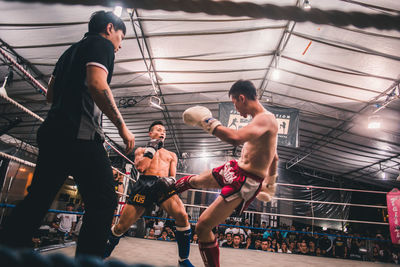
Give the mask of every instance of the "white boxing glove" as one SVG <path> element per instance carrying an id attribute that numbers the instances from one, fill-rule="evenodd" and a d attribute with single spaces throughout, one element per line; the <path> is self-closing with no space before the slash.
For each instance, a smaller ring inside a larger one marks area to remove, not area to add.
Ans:
<path id="1" fill-rule="evenodd" d="M 270 202 L 275 194 L 277 185 L 276 184 L 277 174 L 275 175 L 268 177 L 265 178 L 262 184 L 261 190 L 257 196 L 256 197 L 258 200 L 266 202 Z"/>
<path id="2" fill-rule="evenodd" d="M 221 125 L 221 122 L 216 119 L 212 117 L 212 113 L 211 112 L 208 108 L 201 106 L 195 106 L 185 110 L 183 114 L 183 120 L 185 124 L 192 126 L 197 126 L 202 128 L 206 131 L 212 134 L 217 126 Z"/>

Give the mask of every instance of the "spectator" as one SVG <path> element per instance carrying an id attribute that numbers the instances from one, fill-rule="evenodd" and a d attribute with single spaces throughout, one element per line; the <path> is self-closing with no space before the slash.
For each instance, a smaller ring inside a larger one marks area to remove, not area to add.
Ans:
<path id="1" fill-rule="evenodd" d="M 167 230 L 167 234 L 168 238 L 172 241 L 175 240 L 175 234 L 172 230 L 170 226 L 165 226 L 164 228 L 166 232 Z"/>
<path id="2" fill-rule="evenodd" d="M 154 228 L 150 228 L 149 233 L 148 235 L 143 238 L 147 239 L 151 239 L 153 240 L 157 239 L 156 235 L 155 234 L 155 230 Z"/>
<path id="3" fill-rule="evenodd" d="M 263 239 L 267 239 L 267 238 L 272 236 L 273 234 L 271 230 L 266 230 L 263 234 Z"/>
<path id="4" fill-rule="evenodd" d="M 321 249 L 318 247 L 317 246 L 315 256 L 319 256 L 317 257 L 323 256 L 321 252 Z"/>
<path id="5" fill-rule="evenodd" d="M 270 247 L 272 251 L 273 252 L 277 252 L 278 250 L 277 240 L 276 239 L 272 239 L 271 245 Z"/>
<path id="6" fill-rule="evenodd" d="M 266 240 L 264 240 L 263 242 L 262 240 L 261 249 L 263 251 L 271 251 L 270 246 L 270 242 Z"/>
<path id="7" fill-rule="evenodd" d="M 333 245 L 333 249 L 332 253 L 333 257 L 341 258 L 345 258 L 347 254 L 347 250 L 346 243 L 343 241 L 341 236 L 338 236 L 334 241 Z"/>
<path id="8" fill-rule="evenodd" d="M 232 237 L 232 233 L 228 232 L 226 235 L 226 241 L 222 243 L 221 247 L 232 247 L 233 241 Z"/>
<path id="9" fill-rule="evenodd" d="M 261 250 L 261 246 L 262 242 L 260 238 L 257 236 L 250 246 L 249 249 L 260 250 Z"/>
<path id="10" fill-rule="evenodd" d="M 309 251 L 308 246 L 307 248 L 307 244 L 304 239 L 301 243 L 297 243 L 299 244 L 299 250 L 298 254 L 307 255 L 308 255 Z"/>
<path id="11" fill-rule="evenodd" d="M 78 235 L 79 237 L 80 230 L 82 225 L 83 215 L 76 215 L 77 217 L 77 222 L 74 229 L 73 234 L 74 239 L 76 242 Z M 82 203 L 80 207 L 78 207 L 77 211 L 80 212 L 84 213 L 84 203 Z"/>
<path id="12" fill-rule="evenodd" d="M 168 220 L 165 221 L 164 226 L 164 227 L 168 227 L 167 226 L 172 230 L 176 229 L 175 228 L 175 222 L 173 218 L 171 217 L 173 216 L 168 215 Z"/>
<path id="13" fill-rule="evenodd" d="M 244 232 L 243 228 L 238 227 L 240 226 L 240 223 L 238 222 L 236 222 L 236 228 L 235 226 L 232 230 L 232 232 L 234 235 L 237 234 L 241 235 L 241 234 L 245 235 L 245 230 Z"/>
<path id="14" fill-rule="evenodd" d="M 274 239 L 276 239 L 277 243 L 281 244 L 283 239 L 283 237 L 280 231 L 275 231 L 274 235 L 273 236 Z"/>
<path id="15" fill-rule="evenodd" d="M 252 233 L 252 231 L 250 229 L 246 228 L 244 229 L 246 236 L 250 236 Z M 250 223 L 249 225 L 247 218 L 245 222 L 245 227 L 250 227 Z"/>
<path id="16" fill-rule="evenodd" d="M 308 245 L 309 247 L 309 255 L 314 256 L 316 256 L 316 248 L 315 244 L 313 240 L 310 240 Z"/>
<path id="17" fill-rule="evenodd" d="M 168 234 L 166 230 L 163 230 L 160 237 L 159 236 L 158 240 L 166 241 L 170 241 L 170 237 L 169 239 Z"/>
<path id="18" fill-rule="evenodd" d="M 157 219 L 156 219 L 154 224 L 153 227 L 155 230 L 155 236 L 160 236 L 161 234 L 161 232 L 164 226 L 164 224 L 161 220 Z"/>
<path id="19" fill-rule="evenodd" d="M 331 240 L 327 238 L 329 237 L 327 235 L 323 235 L 323 238 L 319 240 L 319 246 L 321 250 L 321 254 L 324 255 L 328 255 L 328 251 L 330 250 L 331 246 Z"/>
<path id="20" fill-rule="evenodd" d="M 56 222 L 54 225 L 55 229 L 56 227 L 61 242 L 64 242 L 66 237 L 68 237 L 72 236 L 72 233 L 75 228 L 75 223 L 76 225 L 77 218 L 76 214 L 69 214 L 61 213 L 56 216 Z M 70 203 L 68 203 L 66 207 L 66 211 L 72 212 L 74 208 L 74 204 Z"/>
<path id="21" fill-rule="evenodd" d="M 297 254 L 298 252 L 297 245 L 296 247 L 296 243 L 297 242 L 293 241 L 289 243 L 289 249 L 293 254 Z"/>
<path id="22" fill-rule="evenodd" d="M 224 233 L 226 236 L 227 233 L 231 233 L 233 236 L 234 232 L 234 227 L 231 225 L 229 225 L 226 229 Z"/>
<path id="23" fill-rule="evenodd" d="M 349 257 L 350 259 L 361 260 L 361 255 L 359 249 L 359 244 L 362 244 L 359 242 L 357 242 L 358 240 L 354 238 L 348 238 L 352 241 L 350 241 L 350 246 L 348 252 L 349 250 Z"/>
<path id="24" fill-rule="evenodd" d="M 234 234 L 233 238 L 232 247 L 233 248 L 244 248 L 244 247 L 241 242 L 240 235 L 238 234 Z"/>
<path id="25" fill-rule="evenodd" d="M 194 233 L 192 236 L 192 238 L 191 243 L 196 244 L 198 244 L 198 237 L 197 233 Z"/>
<path id="26" fill-rule="evenodd" d="M 254 224 L 254 228 L 259 228 L 257 229 L 253 229 L 253 232 L 255 235 L 262 236 L 262 234 L 263 234 L 265 230 L 260 229 L 260 226 L 258 222 L 255 222 Z"/>
<path id="27" fill-rule="evenodd" d="M 373 247 L 371 258 L 371 261 L 378 261 L 379 257 L 379 251 L 377 247 Z"/>
<path id="28" fill-rule="evenodd" d="M 289 249 L 286 242 L 283 242 L 281 246 L 282 247 L 278 249 L 278 252 L 281 253 L 286 253 L 290 254 L 292 253 L 290 249 L 289 251 Z"/>
<path id="29" fill-rule="evenodd" d="M 292 225 L 290 228 L 290 233 L 289 231 L 288 236 L 289 242 L 295 242 L 293 241 L 297 240 L 297 233 L 295 232 L 296 230 L 295 226 Z"/>
<path id="30" fill-rule="evenodd" d="M 245 248 L 244 246 L 245 249 L 249 249 L 252 244 L 252 240 L 251 236 L 249 236 L 246 238 L 246 242 L 244 244 Z"/>

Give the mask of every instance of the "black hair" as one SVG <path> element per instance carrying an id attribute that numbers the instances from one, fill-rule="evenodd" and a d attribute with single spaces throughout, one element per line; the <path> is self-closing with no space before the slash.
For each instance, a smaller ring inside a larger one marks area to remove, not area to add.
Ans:
<path id="1" fill-rule="evenodd" d="M 88 31 L 91 33 L 104 33 L 108 24 L 111 23 L 113 24 L 115 31 L 120 30 L 124 31 L 123 32 L 125 36 L 126 32 L 126 28 L 125 24 L 122 19 L 117 16 L 111 11 L 105 12 L 107 11 L 101 10 L 103 11 L 98 11 L 93 13 L 90 18 L 90 20 L 88 26 Z"/>
<path id="2" fill-rule="evenodd" d="M 150 125 L 149 130 L 149 132 L 151 132 L 153 127 L 156 125 L 160 125 L 164 126 L 163 122 L 161 121 L 155 121 Z"/>
<path id="3" fill-rule="evenodd" d="M 254 85 L 251 81 L 247 80 L 237 80 L 232 86 L 229 91 L 229 96 L 232 96 L 237 99 L 240 94 L 243 94 L 247 98 L 251 100 L 256 100 L 257 95 L 255 86 Z"/>
<path id="4" fill-rule="evenodd" d="M 72 203 L 69 203 L 65 206 L 67 207 L 72 206 L 70 207 L 74 207 L 76 206 Z"/>

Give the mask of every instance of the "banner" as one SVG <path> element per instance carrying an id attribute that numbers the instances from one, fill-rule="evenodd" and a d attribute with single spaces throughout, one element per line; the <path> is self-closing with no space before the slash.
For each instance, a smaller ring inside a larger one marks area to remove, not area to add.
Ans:
<path id="1" fill-rule="evenodd" d="M 387 194 L 387 206 L 389 218 L 389 226 L 391 235 L 391 239 L 393 244 L 400 244 L 400 221 L 399 217 L 400 213 L 400 191 L 396 188 L 393 189 L 393 190 L 388 193 Z"/>
<path id="2" fill-rule="evenodd" d="M 299 121 L 299 109 L 286 108 L 274 107 L 263 105 L 267 110 L 274 114 L 278 122 L 278 145 L 282 146 L 295 147 L 299 147 L 299 137 L 298 133 Z M 250 117 L 246 118 L 242 117 L 236 110 L 233 103 L 219 103 L 219 119 L 224 126 L 235 129 L 239 129 L 247 125 L 251 121 Z"/>

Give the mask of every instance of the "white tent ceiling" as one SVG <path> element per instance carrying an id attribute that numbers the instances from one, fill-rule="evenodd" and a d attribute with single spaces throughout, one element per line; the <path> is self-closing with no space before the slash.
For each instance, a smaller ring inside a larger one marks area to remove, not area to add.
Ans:
<path id="1" fill-rule="evenodd" d="M 126 9 L 122 15 L 127 27 L 127 35 L 122 48 L 117 54 L 113 79 L 111 85 L 117 103 L 123 98 L 132 98 L 139 102 L 133 106 L 120 109 L 129 127 L 136 135 L 136 146 L 143 146 L 147 140 L 147 128 L 151 121 L 160 119 L 168 122 L 169 138 L 165 147 L 181 155 L 208 152 L 215 155 L 225 155 L 233 152 L 232 147 L 201 131 L 184 125 L 181 119 L 182 112 L 191 105 L 200 104 L 206 106 L 218 116 L 218 103 L 229 101 L 227 93 L 232 83 L 239 79 L 251 79 L 259 90 L 261 100 L 275 106 L 296 108 L 300 110 L 300 148 L 278 147 L 281 163 L 294 170 L 305 172 L 330 179 L 345 177 L 351 184 L 351 179 L 383 186 L 391 186 L 399 175 L 400 157 L 400 100 L 392 101 L 383 109 L 376 113 L 382 120 L 382 128 L 378 130 L 367 129 L 368 118 L 376 108 L 376 104 L 384 103 L 390 93 L 398 86 L 400 79 L 400 31 L 369 28 L 359 29 L 352 26 L 340 27 L 328 25 L 319 25 L 308 22 L 297 23 L 287 20 L 255 19 L 247 17 L 214 16 L 201 13 L 191 13 L 138 9 L 132 24 Z M 47 81 L 59 56 L 71 44 L 81 39 L 87 28 L 87 23 L 91 13 L 100 9 L 113 10 L 109 7 L 32 3 L 8 1 L 0 1 L 0 36 L 2 48 L 14 55 L 18 55 L 22 64 L 44 85 Z M 363 1 L 339 0 L 311 0 L 312 7 L 324 10 L 333 9 L 347 12 L 356 11 L 371 14 L 400 15 L 400 4 L 398 0 Z M 9 96 L 44 117 L 49 107 L 45 102 L 44 96 L 39 93 L 19 75 L 15 75 L 13 84 L 6 88 Z M 7 133 L 34 145 L 38 123 L 1 99 L 0 106 L 0 127 L 5 127 L 16 115 L 24 121 Z M 160 91 L 156 93 L 163 99 L 164 113 L 148 106 L 149 96 L 155 95 L 145 64 L 150 64 L 151 57 Z M 109 121 L 104 120 L 104 128 L 108 138 L 123 146 L 116 129 Z M 265 0 L 252 3 L 301 6 L 303 1 L 289 0 Z M 0 81 L 8 74 L 8 61 L 1 57 Z M 271 74 L 274 67 L 279 69 L 280 77 L 274 80 Z M 143 48 L 145 61 L 138 44 Z M 382 170 L 387 176 L 382 180 Z M 138 39 L 135 35 L 134 27 L 138 32 Z"/>

